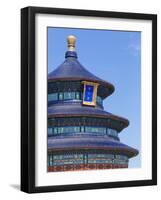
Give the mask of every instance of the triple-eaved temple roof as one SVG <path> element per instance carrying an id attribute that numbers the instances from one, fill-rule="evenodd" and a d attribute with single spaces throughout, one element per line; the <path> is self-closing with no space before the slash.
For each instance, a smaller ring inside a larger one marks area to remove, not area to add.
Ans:
<path id="1" fill-rule="evenodd" d="M 48 74 L 48 86 L 54 82 L 71 81 L 88 81 L 92 82 L 99 83 L 98 92 L 102 99 L 103 99 L 110 95 L 114 92 L 114 86 L 110 83 L 94 75 L 86 69 L 80 63 L 77 58 L 77 54 L 75 51 L 75 45 L 71 47 L 68 43 L 69 48 L 65 55 L 65 61 L 59 66 L 55 70 Z M 91 136 L 71 137 L 68 138 L 58 137 L 54 139 L 54 137 L 48 139 L 48 150 L 55 149 L 59 150 L 66 149 L 84 148 L 88 149 L 92 148 L 99 149 L 104 149 L 110 151 L 115 148 L 116 151 L 122 151 L 130 157 L 135 156 L 139 153 L 137 150 L 126 145 L 121 143 L 120 141 L 116 141 L 107 137 L 100 138 Z M 59 103 L 48 106 L 48 119 L 63 117 L 71 117 L 78 116 L 83 117 L 87 116 L 101 118 L 105 118 L 114 120 L 120 123 L 122 125 L 118 129 L 118 133 L 123 129 L 129 125 L 129 121 L 122 117 L 112 114 L 108 112 L 104 111 L 104 109 L 97 105 L 95 107 L 89 106 L 84 106 L 81 102 L 75 103 L 57 102 Z"/>
<path id="2" fill-rule="evenodd" d="M 110 83 L 101 79 L 94 75 L 82 66 L 78 60 L 77 52 L 73 51 L 67 51 L 65 55 L 65 61 L 53 71 L 52 72 L 48 74 L 48 82 L 49 84 L 53 82 L 64 81 L 90 81 L 95 82 L 100 84 L 98 88 L 98 92 L 103 99 L 110 95 L 114 92 L 114 86 Z M 110 113 L 105 111 L 101 108 L 97 106 L 96 107 L 84 106 L 83 105 L 79 103 L 75 104 L 68 104 L 68 107 L 64 102 L 63 104 L 59 103 L 55 106 L 53 103 L 53 106 L 49 106 L 48 109 L 48 117 L 50 118 L 54 116 L 58 117 L 67 116 L 88 116 L 90 113 L 90 116 L 105 117 L 114 118 L 119 121 L 123 122 L 124 126 L 121 127 L 124 128 L 128 126 L 130 122 L 126 119 Z"/>

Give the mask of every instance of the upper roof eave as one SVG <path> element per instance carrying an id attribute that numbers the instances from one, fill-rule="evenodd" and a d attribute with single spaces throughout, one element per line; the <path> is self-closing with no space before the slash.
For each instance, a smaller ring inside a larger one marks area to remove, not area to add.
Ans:
<path id="1" fill-rule="evenodd" d="M 98 83 L 100 84 L 98 88 L 98 90 L 103 89 L 104 91 L 104 95 L 103 93 L 102 98 L 105 98 L 110 95 L 114 92 L 114 86 L 110 83 L 96 76 L 90 72 L 74 57 L 67 57 L 64 62 L 60 65 L 53 71 L 48 74 L 48 83 L 54 82 L 57 81 L 72 81 L 70 80 L 77 81 L 89 81 L 93 82 Z"/>

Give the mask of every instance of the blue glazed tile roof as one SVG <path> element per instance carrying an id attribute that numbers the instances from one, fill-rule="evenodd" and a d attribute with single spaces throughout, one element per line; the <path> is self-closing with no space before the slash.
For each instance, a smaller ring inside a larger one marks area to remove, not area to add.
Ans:
<path id="1" fill-rule="evenodd" d="M 79 80 L 81 81 L 86 80 L 100 83 L 99 89 L 103 90 L 105 93 L 104 98 L 110 95 L 114 90 L 114 86 L 106 81 L 105 81 L 100 78 L 96 76 L 90 72 L 83 66 L 81 64 L 77 59 L 76 52 L 71 52 L 67 51 L 66 54 L 66 58 L 64 62 L 53 71 L 52 72 L 48 74 L 48 81 L 51 82 L 61 80 L 59 81 L 68 80 Z"/>
<path id="2" fill-rule="evenodd" d="M 111 114 L 98 107 L 99 106 L 94 107 L 88 106 L 84 106 L 80 103 L 72 104 L 68 103 L 70 104 L 65 103 L 67 104 L 56 104 L 52 106 L 48 107 L 48 115 L 53 114 L 55 115 L 60 114 L 85 114 L 92 115 L 90 114 L 98 115 L 96 114 L 101 115 L 108 115 L 108 116 Z"/>
<path id="3" fill-rule="evenodd" d="M 78 104 L 74 104 L 54 105 L 50 107 L 48 107 L 48 118 L 64 116 L 85 116 L 109 118 L 116 119 L 114 120 L 120 121 L 124 124 L 124 128 L 128 126 L 129 122 L 128 120 L 119 116 L 115 115 L 112 114 L 106 111 L 105 111 L 101 108 L 97 106 L 95 107 L 88 106 L 84 106 L 80 103 L 76 103 Z"/>
<path id="4" fill-rule="evenodd" d="M 85 78 L 97 81 L 103 81 L 103 80 L 97 77 L 91 73 L 81 65 L 79 61 L 77 59 L 70 57 L 68 58 L 56 69 L 50 73 L 49 72 L 48 79 L 60 78 L 65 77 L 71 78 L 76 77 L 81 79 L 85 79 Z"/>
<path id="5" fill-rule="evenodd" d="M 82 136 L 84 137 L 78 137 L 58 138 L 57 136 L 56 140 L 54 137 L 50 138 L 48 138 L 48 149 L 59 150 L 59 149 L 62 150 L 78 149 L 103 149 L 112 151 L 117 151 L 121 153 L 122 151 L 130 157 L 135 156 L 139 153 L 138 152 L 137 150 L 126 145 L 116 140 L 112 139 L 108 137 L 98 137 L 90 136 L 92 137 L 86 136 Z"/>

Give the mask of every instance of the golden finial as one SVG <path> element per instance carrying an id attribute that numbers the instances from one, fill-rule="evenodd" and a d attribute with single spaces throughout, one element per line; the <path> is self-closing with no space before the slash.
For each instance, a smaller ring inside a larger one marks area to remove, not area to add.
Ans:
<path id="1" fill-rule="evenodd" d="M 72 35 L 69 35 L 67 38 L 68 47 L 68 51 L 75 51 L 75 47 L 76 37 Z"/>

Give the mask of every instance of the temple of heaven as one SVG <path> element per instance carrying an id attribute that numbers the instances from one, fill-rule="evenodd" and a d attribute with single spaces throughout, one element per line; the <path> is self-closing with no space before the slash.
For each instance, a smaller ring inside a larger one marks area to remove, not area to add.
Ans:
<path id="1" fill-rule="evenodd" d="M 114 86 L 110 83 L 101 79 L 94 75 L 81 65 L 78 59 L 75 47 L 76 38 L 71 35 L 67 37 L 68 49 L 65 55 L 65 61 L 53 71 L 48 74 L 48 142 L 47 155 L 48 153 L 47 168 L 48 172 L 72 171 L 77 170 L 92 170 L 101 169 L 124 168 L 128 168 L 129 159 L 137 155 L 139 151 L 120 142 L 119 135 L 120 132 L 129 125 L 129 121 L 122 117 L 110 113 L 104 110 L 103 104 L 103 100 L 114 92 Z"/>

